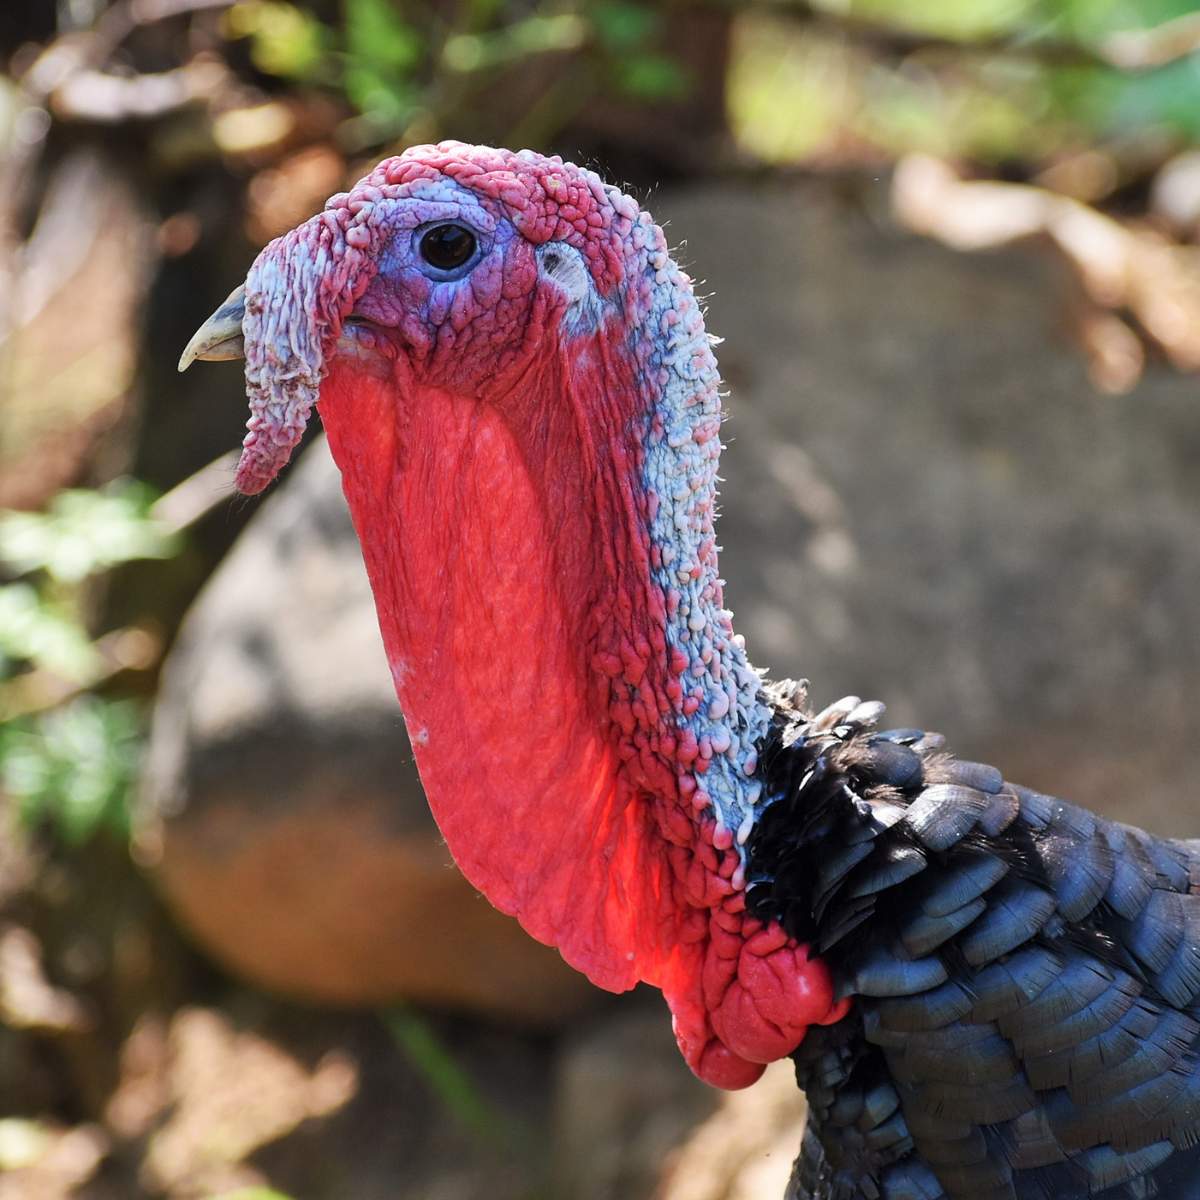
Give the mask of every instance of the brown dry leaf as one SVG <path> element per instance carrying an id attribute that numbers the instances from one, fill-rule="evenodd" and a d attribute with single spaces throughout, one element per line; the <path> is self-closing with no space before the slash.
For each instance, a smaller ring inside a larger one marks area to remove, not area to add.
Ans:
<path id="1" fill-rule="evenodd" d="M 106 1123 L 120 1137 L 131 1140 L 144 1135 L 168 1106 L 171 1096 L 168 1074 L 168 1031 L 165 1019 L 157 1014 L 143 1014 L 121 1048 L 118 1085 L 107 1103 L 105 1114 Z"/>
<path id="2" fill-rule="evenodd" d="M 654 1200 L 756 1200 L 784 1194 L 803 1131 L 805 1107 L 791 1063 L 783 1061 L 772 1064 L 755 1087 L 726 1095 L 717 1111 L 695 1130 L 687 1142 L 675 1153 Z"/>
<path id="3" fill-rule="evenodd" d="M 306 1119 L 327 1115 L 346 1105 L 358 1089 L 357 1067 L 343 1055 L 331 1051 L 310 1071 L 279 1047 L 254 1033 L 236 1030 L 225 1016 L 213 1010 L 190 1008 L 175 1014 L 167 1036 L 169 1101 L 174 1106 L 164 1125 L 151 1136 L 142 1172 L 148 1188 L 184 1195 L 200 1194 L 211 1188 L 214 1177 L 228 1178 L 230 1169 L 262 1146 L 285 1135 Z M 156 1103 L 152 1083 L 138 1105 L 135 1092 L 126 1091 L 117 1115 L 134 1127 Z"/>
<path id="4" fill-rule="evenodd" d="M 897 164 L 892 191 L 893 207 L 898 219 L 909 228 L 960 250 L 980 250 L 1036 236 L 1046 238 L 1075 272 L 1087 310 L 1078 323 L 1093 382 L 1104 391 L 1129 391 L 1141 375 L 1142 357 L 1130 341 L 1133 331 L 1116 313 L 1130 312 L 1144 337 L 1158 347 L 1180 371 L 1200 370 L 1200 248 L 1175 244 L 1153 230 L 1126 225 L 1074 199 L 1035 186 L 984 181 L 964 181 L 948 163 L 926 156 L 912 155 Z"/>
<path id="5" fill-rule="evenodd" d="M 1121 183 L 1121 174 L 1113 154 L 1094 148 L 1087 148 L 1058 158 L 1035 175 L 1035 182 L 1049 191 L 1067 196 L 1083 202 L 1095 203 L 1112 194 Z"/>
<path id="6" fill-rule="evenodd" d="M 108 1151 L 107 1139 L 98 1128 L 91 1126 L 62 1129 L 19 1118 L 0 1119 L 0 1200 L 67 1200 L 93 1175 Z"/>
<path id="7" fill-rule="evenodd" d="M 31 932 L 16 926 L 0 927 L 0 1021 L 13 1028 L 46 1033 L 76 1033 L 88 1030 L 92 1023 L 85 1006 L 72 994 L 49 983 L 43 973 L 41 946 Z"/>

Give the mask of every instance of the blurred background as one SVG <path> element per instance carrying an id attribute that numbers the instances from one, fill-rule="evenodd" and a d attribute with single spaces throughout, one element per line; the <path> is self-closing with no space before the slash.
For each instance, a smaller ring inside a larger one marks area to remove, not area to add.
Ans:
<path id="1" fill-rule="evenodd" d="M 468 1200 L 766 1200 L 781 1194 L 804 1115 L 785 1063 L 749 1092 L 722 1098 L 689 1078 L 657 995 L 601 996 L 460 882 L 426 814 L 380 648 L 361 564 L 325 447 L 312 444 L 263 503 L 230 496 L 245 406 L 237 364 L 174 372 L 179 349 L 245 272 L 258 246 L 306 217 L 383 155 L 442 136 L 561 152 L 623 184 L 661 220 L 708 301 L 731 394 L 723 526 L 728 593 L 757 664 L 810 679 L 818 705 L 849 692 L 886 700 L 894 722 L 943 729 L 960 755 L 995 760 L 1009 776 L 1163 832 L 1200 836 L 1200 634 L 1200 248 L 1200 7 L 1182 0 L 600 0 L 7 0 L 0 21 L 0 1199 Z"/>

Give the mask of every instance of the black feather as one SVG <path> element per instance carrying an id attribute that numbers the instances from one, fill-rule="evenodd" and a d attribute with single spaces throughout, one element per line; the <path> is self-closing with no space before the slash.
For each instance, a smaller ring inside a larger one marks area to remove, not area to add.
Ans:
<path id="1" fill-rule="evenodd" d="M 1046 795 L 1006 783 L 992 767 L 948 759 L 940 737 L 909 729 L 876 734 L 846 718 L 829 727 L 810 726 L 777 690 L 778 722 L 760 752 L 769 803 L 747 842 L 748 907 L 759 919 L 780 921 L 790 934 L 817 947 L 833 972 L 836 992 L 854 1000 L 849 1016 L 831 1027 L 813 1027 L 793 1058 L 810 1103 L 809 1125 L 788 1196 L 796 1200 L 1200 1200 L 1200 893 L 1200 843 L 1162 841 Z"/>

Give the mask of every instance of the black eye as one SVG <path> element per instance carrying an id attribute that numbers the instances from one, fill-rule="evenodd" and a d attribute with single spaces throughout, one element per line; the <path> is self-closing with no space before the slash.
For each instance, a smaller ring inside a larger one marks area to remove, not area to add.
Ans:
<path id="1" fill-rule="evenodd" d="M 430 265 L 440 270 L 451 270 L 461 266 L 471 258 L 476 248 L 476 238 L 470 230 L 458 224 L 444 224 L 430 229 L 420 238 L 419 249 L 422 258 Z"/>

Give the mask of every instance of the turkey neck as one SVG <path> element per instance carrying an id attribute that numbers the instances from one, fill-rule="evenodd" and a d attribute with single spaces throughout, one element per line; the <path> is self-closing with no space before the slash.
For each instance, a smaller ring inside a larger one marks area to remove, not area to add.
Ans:
<path id="1" fill-rule="evenodd" d="M 363 372 L 353 359 L 334 358 L 321 392 L 321 411 L 364 551 L 392 672 L 431 805 L 459 866 L 490 898 L 606 987 L 626 987 L 641 978 L 659 983 L 681 921 L 704 924 L 708 909 L 741 888 L 742 849 L 758 806 L 756 745 L 769 727 L 770 711 L 723 605 L 713 525 L 721 412 L 717 369 L 689 283 L 661 250 L 654 248 L 595 330 L 560 337 L 551 352 L 540 352 L 498 395 L 478 399 Z"/>

